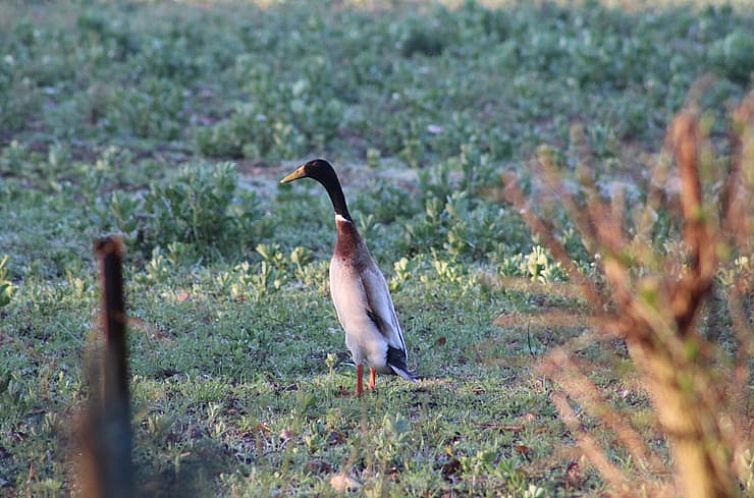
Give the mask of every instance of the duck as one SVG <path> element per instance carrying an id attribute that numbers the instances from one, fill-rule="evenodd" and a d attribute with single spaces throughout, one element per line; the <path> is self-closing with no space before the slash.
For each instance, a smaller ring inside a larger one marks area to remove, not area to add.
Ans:
<path id="1" fill-rule="evenodd" d="M 407 368 L 408 353 L 403 334 L 385 278 L 371 255 L 350 214 L 338 176 L 330 163 L 323 159 L 314 159 L 300 166 L 281 180 L 281 185 L 305 178 L 310 178 L 320 183 L 329 195 L 334 210 L 336 234 L 336 241 L 329 269 L 330 291 L 338 320 L 345 332 L 345 342 L 356 366 L 356 396 L 363 395 L 363 366 L 369 367 L 368 389 L 373 390 L 376 386 L 377 374 L 396 375 L 412 382 L 417 382 L 417 376 Z"/>

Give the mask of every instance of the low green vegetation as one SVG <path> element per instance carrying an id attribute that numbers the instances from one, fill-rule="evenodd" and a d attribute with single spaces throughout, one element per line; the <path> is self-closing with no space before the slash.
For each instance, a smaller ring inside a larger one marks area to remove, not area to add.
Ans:
<path id="1" fill-rule="evenodd" d="M 434 3 L 298 2 L 102 2 L 0 3 L 0 496 L 59 496 L 77 490 L 73 465 L 75 416 L 87 392 L 84 363 L 97 335 L 98 287 L 91 242 L 102 233 L 118 233 L 125 237 L 136 462 L 142 496 L 296 496 L 336 494 L 330 477 L 345 472 L 365 496 L 599 496 L 605 485 L 570 446 L 571 437 L 548 399 L 552 387 L 533 370 L 542 352 L 580 330 L 500 328 L 492 324 L 496 316 L 542 309 L 582 309 L 579 299 L 506 289 L 499 280 L 516 277 L 548 286 L 566 280 L 565 273 L 530 235 L 514 209 L 501 201 L 501 175 L 510 170 L 528 176 L 528 162 L 541 144 L 549 144 L 565 169 L 573 169 L 586 143 L 600 182 L 617 179 L 630 186 L 626 195 L 641 195 L 649 154 L 658 150 L 667 124 L 696 82 L 714 133 L 724 133 L 723 122 L 714 120 L 749 88 L 754 67 L 754 15 L 725 6 L 641 7 L 628 12 L 592 2 L 576 5 L 522 2 L 493 9 L 471 1 L 452 7 Z M 277 186 L 278 179 L 303 160 L 326 156 L 340 172 L 355 220 L 389 282 L 410 350 L 409 364 L 426 377 L 418 386 L 380 377 L 377 392 L 353 399 L 354 373 L 329 296 L 326 269 L 334 239 L 331 207 L 318 185 Z M 611 371 L 595 347 L 583 351 L 594 358 L 594 379 L 618 406 L 640 407 L 634 423 L 651 435 L 645 391 Z M 588 272 L 592 263 L 574 230 L 557 211 L 552 218 L 567 249 Z M 629 468 L 633 462 L 603 439 L 612 458 Z"/>

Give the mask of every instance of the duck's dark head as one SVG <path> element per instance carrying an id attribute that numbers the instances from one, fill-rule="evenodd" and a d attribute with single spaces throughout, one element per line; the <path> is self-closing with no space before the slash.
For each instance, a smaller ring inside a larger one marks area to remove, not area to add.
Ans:
<path id="1" fill-rule="evenodd" d="M 351 222 L 351 219 L 340 183 L 336 174 L 333 168 L 329 162 L 323 159 L 315 159 L 302 165 L 281 180 L 281 184 L 289 183 L 302 178 L 311 178 L 317 181 L 323 185 L 327 191 L 331 199 L 336 214 L 340 215 Z"/>
<path id="2" fill-rule="evenodd" d="M 337 176 L 332 166 L 328 161 L 321 159 L 315 159 L 300 166 L 294 171 L 281 180 L 282 184 L 291 182 L 301 178 L 313 178 L 326 186 L 329 183 L 339 183 Z"/>

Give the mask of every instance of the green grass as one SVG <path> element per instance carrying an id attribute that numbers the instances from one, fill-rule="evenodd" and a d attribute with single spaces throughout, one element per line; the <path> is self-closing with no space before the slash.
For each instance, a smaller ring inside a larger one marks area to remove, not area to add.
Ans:
<path id="1" fill-rule="evenodd" d="M 484 7 L 469 1 L 456 10 L 430 3 L 359 7 L 359 2 L 294 2 L 262 8 L 246 2 L 80 2 L 0 4 L 0 256 L 10 257 L 0 272 L 0 495 L 64 496 L 76 488 L 71 470 L 73 417 L 85 396 L 84 359 L 96 333 L 98 294 L 91 242 L 103 232 L 125 235 L 136 460 L 143 495 L 303 496 L 333 494 L 329 478 L 336 472 L 352 473 L 367 496 L 442 496 L 447 493 L 501 496 L 598 496 L 604 485 L 569 446 L 572 441 L 548 399 L 552 386 L 533 371 L 540 354 L 577 331 L 500 329 L 491 323 L 500 312 L 525 312 L 545 307 L 580 308 L 578 302 L 504 290 L 490 283 L 497 276 L 517 276 L 546 282 L 564 280 L 564 273 L 532 240 L 516 213 L 497 199 L 501 172 L 527 173 L 527 162 L 543 142 L 560 149 L 566 166 L 574 165 L 573 123 L 581 123 L 602 179 L 617 178 L 640 184 L 646 167 L 642 153 L 657 150 L 670 117 L 684 104 L 689 86 L 705 73 L 715 77 L 701 102 L 712 118 L 745 93 L 754 69 L 754 16 L 727 7 L 612 9 L 597 4 Z M 410 351 L 410 365 L 427 377 L 417 387 L 395 379 L 380 379 L 378 391 L 358 401 L 350 396 L 355 380 L 327 289 L 327 265 L 334 238 L 331 208 L 319 185 L 277 186 L 277 180 L 306 158 L 328 156 L 341 174 L 356 221 L 388 279 Z M 596 359 L 594 377 L 618 406 L 647 406 L 644 394 Z M 566 246 L 588 267 L 585 250 L 560 214 Z M 576 488 L 566 487 L 566 470 L 573 461 L 582 464 L 585 479 Z M 611 458 L 628 468 L 633 463 L 595 427 Z"/>

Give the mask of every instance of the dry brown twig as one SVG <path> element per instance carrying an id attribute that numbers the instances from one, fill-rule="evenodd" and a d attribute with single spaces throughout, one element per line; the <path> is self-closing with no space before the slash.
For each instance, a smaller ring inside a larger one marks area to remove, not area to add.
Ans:
<path id="1" fill-rule="evenodd" d="M 594 418 L 602 421 L 615 435 L 617 439 L 640 465 L 646 466 L 653 472 L 657 474 L 666 472 L 665 465 L 647 447 L 645 443 L 634 429 L 620 416 L 618 412 L 610 407 L 597 388 L 580 370 L 576 364 L 571 360 L 565 350 L 559 348 L 549 354 L 542 366 L 542 370 L 546 375 L 554 380 Z"/>
<path id="2" fill-rule="evenodd" d="M 622 337 L 649 391 L 657 421 L 670 442 L 678 488 L 687 497 L 730 497 L 738 495 L 735 459 L 749 439 L 742 422 L 742 401 L 749 376 L 746 364 L 753 348 L 751 325 L 741 306 L 742 294 L 730 293 L 729 306 L 736 336 L 746 354 L 738 354 L 735 368 L 729 376 L 725 367 L 714 361 L 716 348 L 693 327 L 705 298 L 709 295 L 721 263 L 721 253 L 752 254 L 752 198 L 754 179 L 754 93 L 734 114 L 734 129 L 731 134 L 732 163 L 723 184 L 719 214 L 704 202 L 701 174 L 703 153 L 712 150 L 700 125 L 700 118 L 694 110 L 681 112 L 670 125 L 665 150 L 653 175 L 652 185 L 634 236 L 625 227 L 625 202 L 621 194 L 605 203 L 594 183 L 588 160 L 582 160 L 578 169 L 585 206 L 567 191 L 551 155 L 540 154 L 541 176 L 551 194 L 559 199 L 582 236 L 586 247 L 595 253 L 607 286 L 597 286 L 583 275 L 557 239 L 552 228 L 533 211 L 511 176 L 506 179 L 506 199 L 517 208 L 528 225 L 566 270 L 593 308 L 592 322 Z M 611 485 L 622 488 L 629 478 L 612 466 L 604 453 L 581 428 L 566 396 L 583 406 L 590 415 L 606 424 L 631 455 L 654 473 L 662 473 L 663 463 L 647 449 L 639 434 L 600 396 L 597 388 L 569 357 L 567 348 L 554 351 L 544 360 L 542 370 L 562 388 L 552 399 L 590 461 Z M 667 158 L 673 158 L 679 174 L 679 215 L 683 243 L 678 250 L 663 254 L 652 247 L 649 241 L 655 214 L 669 194 L 662 190 L 668 177 Z M 732 390 L 738 402 L 725 403 Z"/>
<path id="3" fill-rule="evenodd" d="M 561 393 L 554 393 L 552 397 L 553 402 L 566 425 L 574 436 L 585 455 L 610 485 L 615 489 L 624 491 L 628 489 L 628 480 L 621 470 L 611 463 L 604 452 L 589 434 L 582 428 L 577 416 L 569 404 L 566 397 Z"/>

